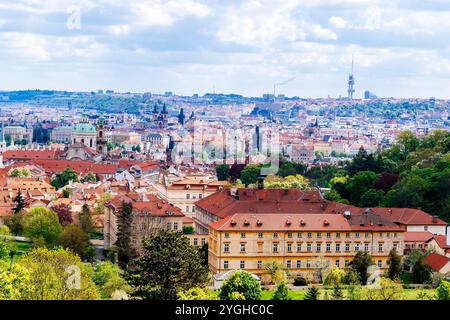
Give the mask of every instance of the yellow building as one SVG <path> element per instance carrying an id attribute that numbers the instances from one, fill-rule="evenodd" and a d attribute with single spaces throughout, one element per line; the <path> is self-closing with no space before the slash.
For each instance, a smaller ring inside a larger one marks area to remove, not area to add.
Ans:
<path id="1" fill-rule="evenodd" d="M 266 272 L 264 268 L 267 263 L 275 261 L 282 265 L 289 273 L 310 273 L 326 266 L 336 266 L 340 268 L 346 268 L 358 251 L 368 251 L 377 267 L 383 269 L 388 267 L 387 262 L 390 250 L 394 248 L 401 254 L 403 250 L 403 240 L 404 228 L 386 220 L 375 214 L 347 217 L 341 214 L 261 214 L 237 213 L 210 224 L 209 259 L 210 268 L 213 273 L 221 272 L 232 269 L 241 269 L 258 274 L 262 274 Z"/>

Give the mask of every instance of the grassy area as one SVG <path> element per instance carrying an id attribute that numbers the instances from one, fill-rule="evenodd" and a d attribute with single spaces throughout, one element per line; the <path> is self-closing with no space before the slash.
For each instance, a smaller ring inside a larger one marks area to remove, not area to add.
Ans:
<path id="1" fill-rule="evenodd" d="M 426 295 L 425 299 L 431 299 L 435 294 L 435 289 L 403 289 L 403 300 L 420 300 L 420 295 Z M 303 300 L 307 290 L 289 290 L 289 295 L 292 300 Z M 262 296 L 261 300 L 271 300 L 275 291 L 269 290 L 262 290 Z M 330 289 L 320 289 L 320 296 L 322 300 L 327 292 L 331 298 L 332 290 Z M 219 291 L 215 290 L 210 292 L 212 297 L 218 297 Z M 344 296 L 344 300 L 346 296 L 346 290 L 343 290 Z"/>
<path id="2" fill-rule="evenodd" d="M 23 254 L 24 253 L 28 252 L 31 248 L 31 243 L 27 242 L 23 242 L 15 241 L 14 245 L 13 243 L 13 248 L 16 252 L 16 256 L 19 256 Z"/>

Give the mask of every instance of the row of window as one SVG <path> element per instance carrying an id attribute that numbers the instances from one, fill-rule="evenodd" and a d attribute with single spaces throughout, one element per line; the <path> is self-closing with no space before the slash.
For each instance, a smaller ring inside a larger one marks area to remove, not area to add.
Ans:
<path id="1" fill-rule="evenodd" d="M 301 232 L 297 232 L 296 234 L 297 238 L 313 238 L 313 232 L 308 232 L 305 233 Z M 330 232 L 325 232 L 324 237 L 330 239 L 334 235 L 335 238 L 341 238 L 341 233 L 339 232 L 334 233 Z M 318 232 L 315 234 L 316 238 L 323 238 L 323 234 L 322 232 Z M 294 233 L 292 232 L 287 232 L 287 238 L 294 238 Z M 355 232 L 353 237 L 359 238 L 363 235 L 359 232 Z M 345 232 L 345 238 L 351 238 L 352 234 L 351 232 Z M 273 238 L 279 238 L 279 232 L 274 232 L 272 235 Z M 365 238 L 370 238 L 370 232 L 364 232 L 363 234 Z M 224 233 L 224 238 L 230 238 L 230 234 L 228 232 Z M 241 238 L 246 238 L 246 232 L 241 232 Z M 258 238 L 263 238 L 264 234 L 261 232 L 258 233 Z M 385 233 L 387 238 L 391 237 L 391 232 Z M 384 233 L 380 233 L 377 235 L 380 237 L 384 237 Z M 396 238 L 398 233 L 392 233 L 392 236 Z"/>
<path id="2" fill-rule="evenodd" d="M 193 244 L 194 246 L 198 246 L 198 238 L 194 238 L 193 240 Z M 206 243 L 206 238 L 201 238 L 201 246 L 204 246 Z"/>
<path id="3" fill-rule="evenodd" d="M 295 262 L 291 260 L 287 260 L 286 263 L 286 268 L 289 269 L 293 268 L 300 269 L 304 268 L 308 269 L 315 268 L 314 262 L 309 260 L 307 260 L 305 264 L 304 261 L 300 260 L 296 260 Z M 241 269 L 245 269 L 246 267 L 246 261 L 242 259 L 239 263 L 239 268 Z M 230 263 L 228 260 L 224 260 L 223 263 L 223 268 L 225 269 L 229 269 L 230 267 Z M 258 260 L 256 268 L 259 269 L 263 269 L 263 264 L 262 260 Z M 377 263 L 377 267 L 379 268 L 383 268 L 383 261 L 378 259 Z M 335 260 L 335 266 L 339 268 L 341 267 L 341 260 Z M 350 262 L 349 260 L 345 260 L 344 263 L 344 267 L 347 268 Z"/>
<path id="4" fill-rule="evenodd" d="M 186 212 L 190 212 L 190 210 L 190 206 L 186 206 Z M 192 206 L 192 211 L 191 212 L 193 212 L 194 214 L 195 210 L 195 206 Z"/>
<path id="5" fill-rule="evenodd" d="M 306 251 L 302 250 L 305 248 L 302 243 L 297 243 L 296 248 L 296 252 L 313 252 L 313 248 L 311 243 L 306 243 Z M 272 243 L 272 252 L 277 253 L 279 252 L 279 243 Z M 317 243 L 315 247 L 315 252 L 322 252 L 323 247 L 321 243 Z M 334 247 L 334 252 L 341 252 L 342 246 L 341 248 L 341 243 L 336 243 Z M 229 254 L 230 250 L 230 243 L 224 243 L 224 252 Z M 359 251 L 363 249 L 360 243 L 354 243 L 354 251 Z M 240 243 L 240 252 L 246 252 L 246 243 Z M 378 252 L 384 252 L 384 243 L 378 243 Z M 344 252 L 351 252 L 350 244 L 346 243 L 344 246 Z M 287 245 L 287 253 L 293 252 L 293 246 L 290 242 Z M 325 247 L 325 252 L 331 252 L 331 243 L 327 243 Z M 364 243 L 364 251 L 369 251 L 369 243 Z M 398 243 L 393 243 L 393 248 L 398 249 Z M 262 251 L 262 245 L 259 249 L 259 251 Z"/>
<path id="6" fill-rule="evenodd" d="M 191 194 L 186 193 L 188 194 L 186 194 L 186 199 L 190 199 L 191 198 Z M 198 195 L 199 200 L 200 198 L 201 200 L 203 196 L 200 192 Z M 196 195 L 194 193 L 192 196 L 193 199 L 196 199 Z"/>

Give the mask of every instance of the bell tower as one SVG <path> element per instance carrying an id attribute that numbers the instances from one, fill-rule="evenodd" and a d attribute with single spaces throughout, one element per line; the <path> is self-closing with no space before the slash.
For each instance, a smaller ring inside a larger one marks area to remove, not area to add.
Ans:
<path id="1" fill-rule="evenodd" d="M 106 134 L 105 121 L 104 116 L 100 116 L 97 122 L 96 130 L 97 132 L 97 142 L 96 144 L 98 153 L 105 155 L 107 154 L 107 142 L 105 132 Z"/>

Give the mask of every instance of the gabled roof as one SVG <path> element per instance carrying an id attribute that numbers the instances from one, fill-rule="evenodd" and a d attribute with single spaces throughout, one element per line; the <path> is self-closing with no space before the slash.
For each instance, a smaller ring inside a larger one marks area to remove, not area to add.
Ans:
<path id="1" fill-rule="evenodd" d="M 433 252 L 423 259 L 423 263 L 424 263 L 430 267 L 433 271 L 438 272 L 443 268 L 450 262 L 450 258 L 440 255 L 436 253 Z"/>
<path id="2" fill-rule="evenodd" d="M 434 235 L 430 232 L 424 231 L 421 231 L 417 232 L 405 232 L 404 237 L 404 241 L 407 242 L 421 242 L 425 243 L 430 240 L 433 239 Z"/>

